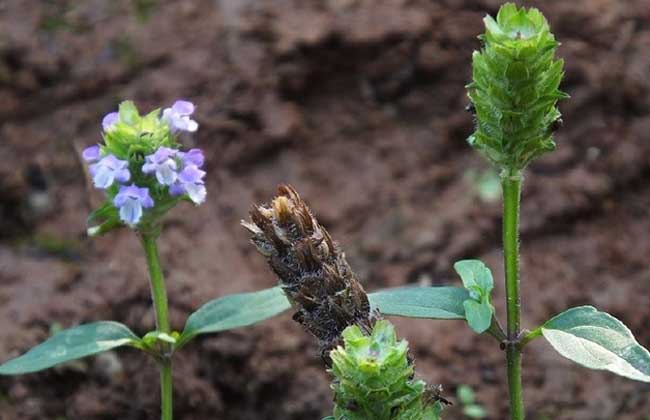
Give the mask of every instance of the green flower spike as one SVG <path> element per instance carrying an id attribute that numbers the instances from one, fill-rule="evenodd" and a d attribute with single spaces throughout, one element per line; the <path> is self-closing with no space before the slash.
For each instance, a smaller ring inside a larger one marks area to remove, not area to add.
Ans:
<path id="1" fill-rule="evenodd" d="M 350 326 L 343 331 L 344 347 L 339 346 L 330 353 L 332 364 L 331 373 L 336 377 L 331 387 L 335 393 L 334 419 L 339 420 L 439 420 L 439 414 L 442 408 L 440 403 L 434 397 L 435 392 L 427 388 L 425 382 L 414 379 L 414 367 L 408 358 L 408 344 L 405 340 L 397 341 L 395 330 L 392 324 L 385 320 L 380 320 L 375 323 L 370 336 L 364 334 L 358 326 Z"/>
<path id="2" fill-rule="evenodd" d="M 563 75 L 563 59 L 555 60 L 555 53 L 559 44 L 555 39 L 544 16 L 536 8 L 524 9 L 509 3 L 500 8 L 496 20 L 489 16 L 484 19 L 487 32 L 479 37 L 483 43 L 483 49 L 473 53 L 473 81 L 466 87 L 476 114 L 476 129 L 467 142 L 500 168 L 511 174 L 521 171 L 533 160 L 544 153 L 555 149 L 553 138 L 554 123 L 562 116 L 556 106 L 558 100 L 569 96 L 558 89 Z"/>

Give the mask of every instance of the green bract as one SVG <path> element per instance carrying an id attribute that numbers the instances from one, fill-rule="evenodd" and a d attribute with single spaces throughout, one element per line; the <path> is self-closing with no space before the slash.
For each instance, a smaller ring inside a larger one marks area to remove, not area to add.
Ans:
<path id="1" fill-rule="evenodd" d="M 535 158 L 555 148 L 552 134 L 553 124 L 561 115 L 556 106 L 558 100 L 569 97 L 558 89 L 563 75 L 563 60 L 554 58 L 558 43 L 555 39 L 544 16 L 535 7 L 527 10 L 510 3 L 500 7 L 496 20 L 489 16 L 484 19 L 487 32 L 479 37 L 484 45 L 483 49 L 473 53 L 473 80 L 467 87 L 469 97 L 474 106 L 476 114 L 476 129 L 467 141 L 498 167 L 511 171 L 520 171 Z"/>
<path id="2" fill-rule="evenodd" d="M 160 109 L 156 109 L 142 117 L 132 101 L 123 101 L 119 106 L 119 118 L 110 129 L 103 134 L 104 142 L 101 150 L 107 154 L 112 154 L 121 159 L 136 163 L 144 161 L 143 156 L 152 154 L 160 147 L 179 148 L 179 144 L 171 133 L 168 123 L 160 119 Z"/>
<path id="3" fill-rule="evenodd" d="M 330 353 L 333 365 L 331 371 L 335 377 L 332 387 L 335 393 L 335 401 L 334 418 L 338 420 L 437 420 L 442 407 L 430 394 L 424 381 L 413 379 L 414 369 L 408 358 L 408 345 L 405 340 L 397 341 L 395 330 L 391 323 L 385 320 L 376 321 L 370 336 L 364 334 L 358 326 L 350 326 L 343 331 L 344 347 L 339 346 Z"/>

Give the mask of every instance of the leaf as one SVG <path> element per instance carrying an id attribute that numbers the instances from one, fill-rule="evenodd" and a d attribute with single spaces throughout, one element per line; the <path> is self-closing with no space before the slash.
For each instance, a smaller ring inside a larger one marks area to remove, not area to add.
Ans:
<path id="1" fill-rule="evenodd" d="M 182 334 L 178 341 L 178 348 L 197 335 L 207 333 L 212 333 L 251 325 L 277 315 L 292 307 L 280 286 L 260 291 L 229 295 L 211 301 L 205 304 L 195 312 L 189 316 Z"/>
<path id="2" fill-rule="evenodd" d="M 474 404 L 467 406 L 463 408 L 463 414 L 468 417 L 472 418 L 476 418 L 479 419 L 487 417 L 487 415 L 486 411 L 482 406 Z"/>
<path id="3" fill-rule="evenodd" d="M 469 298 L 468 292 L 462 288 L 454 287 L 404 287 L 379 291 L 368 295 L 372 307 L 377 308 L 384 314 L 417 318 L 442 319 L 465 319 L 465 311 L 462 303 Z"/>
<path id="4" fill-rule="evenodd" d="M 480 302 L 471 299 L 467 299 L 463 304 L 465 311 L 467 321 L 469 325 L 476 333 L 481 334 L 487 330 L 488 330 L 491 324 L 494 310 L 488 299 L 485 299 Z"/>
<path id="5" fill-rule="evenodd" d="M 473 390 L 470 386 L 462 384 L 458 386 L 457 393 L 458 398 L 460 402 L 464 405 L 469 405 L 474 403 L 476 398 L 475 399 L 475 394 Z"/>
<path id="6" fill-rule="evenodd" d="M 173 336 L 179 333 L 174 333 L 170 334 L 160 331 L 151 331 L 143 336 L 141 341 L 146 345 L 151 346 L 158 341 L 163 342 L 170 344 L 176 344 L 177 337 Z"/>
<path id="7" fill-rule="evenodd" d="M 454 263 L 454 268 L 461 278 L 463 282 L 464 287 L 471 292 L 477 292 L 481 296 L 489 295 L 494 286 L 491 271 L 484 263 L 478 260 L 462 260 Z M 478 298 L 473 296 L 471 297 Z"/>
<path id="8" fill-rule="evenodd" d="M 113 321 L 101 321 L 79 326 L 59 332 L 44 342 L 31 349 L 21 356 L 6 362 L 0 366 L 0 375 L 14 375 L 34 372 L 46 369 L 59 364 L 103 352 L 120 346 L 137 344 L 140 340 L 133 332 L 124 325 Z"/>
<path id="9" fill-rule="evenodd" d="M 546 322 L 541 328 L 541 332 L 548 342 L 563 356 L 579 364 L 592 369 L 609 371 L 628 378 L 644 382 L 650 382 L 650 352 L 639 344 L 630 331 L 622 322 L 610 315 L 590 306 L 581 306 L 563 312 Z"/>

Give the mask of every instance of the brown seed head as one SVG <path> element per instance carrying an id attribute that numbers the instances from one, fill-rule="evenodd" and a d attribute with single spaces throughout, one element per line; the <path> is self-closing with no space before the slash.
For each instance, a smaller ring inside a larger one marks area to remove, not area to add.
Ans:
<path id="1" fill-rule="evenodd" d="M 296 310 L 293 318 L 319 339 L 323 356 L 328 360 L 329 351 L 339 343 L 341 333 L 346 327 L 355 324 L 367 332 L 371 331 L 375 321 L 380 316 L 371 310 L 367 295 L 348 264 L 344 254 L 325 229 L 317 222 L 306 204 L 292 186 L 282 185 L 278 187 L 278 195 L 271 203 L 253 207 L 250 212 L 251 222 L 242 221 L 242 225 L 250 232 L 252 242 L 267 261 L 279 279 L 284 290 Z"/>

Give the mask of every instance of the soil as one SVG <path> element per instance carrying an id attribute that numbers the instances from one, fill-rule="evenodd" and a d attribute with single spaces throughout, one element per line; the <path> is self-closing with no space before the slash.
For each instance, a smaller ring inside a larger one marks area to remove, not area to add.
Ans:
<path id="1" fill-rule="evenodd" d="M 464 112 L 472 49 L 478 49 L 483 15 L 497 11 L 498 0 L 322 0 L 64 1 L 6 0 L 0 7 L 0 361 L 15 356 L 47 337 L 53 328 L 112 318 L 143 334 L 154 328 L 146 274 L 137 238 L 126 229 L 94 241 L 85 236 L 85 217 L 102 198 L 90 188 L 78 157 L 79 150 L 100 140 L 99 121 L 124 98 L 133 98 L 142 109 L 152 109 L 182 96 L 197 103 L 200 131 L 185 142 L 207 152 L 209 202 L 195 209 L 182 206 L 171 213 L 161 242 L 174 328 L 181 329 L 188 313 L 216 296 L 274 286 L 273 277 L 239 225 L 252 203 L 269 200 L 279 182 L 293 183 L 342 247 L 369 290 L 408 284 L 460 284 L 451 267 L 458 258 L 483 258 L 501 278 L 500 205 L 490 190 L 490 168 L 464 142 L 472 127 L 471 115 Z M 524 323 L 529 329 L 569 306 L 592 303 L 627 323 L 644 346 L 650 346 L 650 67 L 650 3 L 646 0 L 530 1 L 547 15 L 559 40 L 567 72 L 563 87 L 573 98 L 561 104 L 565 125 L 557 134 L 558 150 L 529 167 L 524 188 L 522 248 Z M 177 419 L 318 419 L 331 412 L 331 396 L 315 343 L 285 314 L 258 326 L 200 338 L 180 352 L 175 367 L 175 411 Z M 132 350 L 120 350 L 37 374 L 0 378 L 0 419 L 152 419 L 158 416 L 157 372 L 146 357 Z M 650 412 L 650 386 L 605 373 L 584 370 L 561 358 L 541 340 L 527 347 L 524 363 L 528 418 L 532 420 L 645 420 Z M 503 355 L 490 338 L 476 336 L 462 323 L 394 319 L 400 334 L 410 341 L 420 377 L 443 385 L 452 401 L 458 384 L 471 384 L 492 420 L 508 418 Z M 494 303 L 503 315 L 503 287 L 498 284 Z M 449 419 L 463 419 L 458 403 L 446 412 Z"/>

